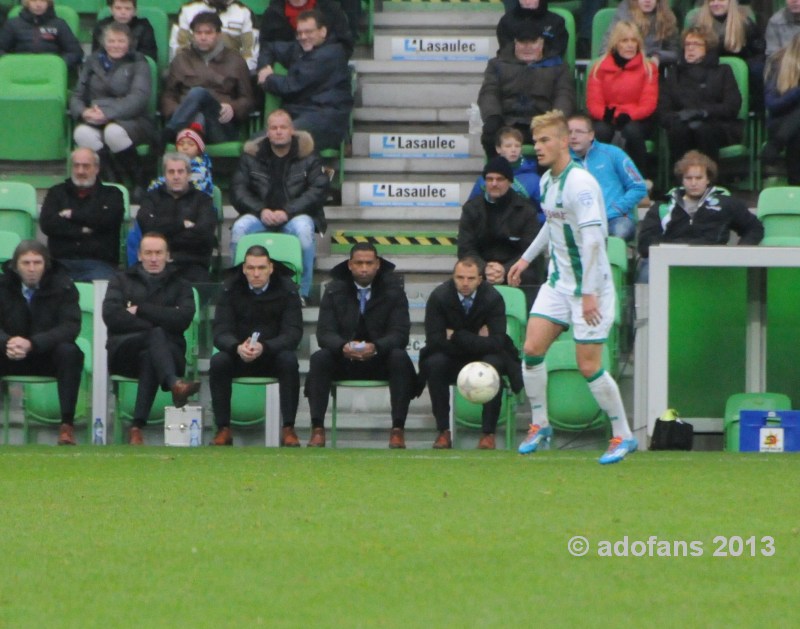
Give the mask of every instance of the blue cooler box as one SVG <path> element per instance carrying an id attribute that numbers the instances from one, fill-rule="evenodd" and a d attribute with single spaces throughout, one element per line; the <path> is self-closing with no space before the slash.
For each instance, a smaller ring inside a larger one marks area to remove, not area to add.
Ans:
<path id="1" fill-rule="evenodd" d="M 763 452 L 791 452 L 800 451 L 800 411 L 740 411 L 740 451 Z"/>

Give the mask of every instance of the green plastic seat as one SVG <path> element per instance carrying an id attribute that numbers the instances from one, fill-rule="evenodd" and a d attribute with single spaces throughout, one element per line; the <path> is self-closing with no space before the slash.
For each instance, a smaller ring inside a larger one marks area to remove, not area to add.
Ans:
<path id="1" fill-rule="evenodd" d="M 760 244 L 764 246 L 800 246 L 800 187 L 792 186 L 766 188 L 759 193 L 757 208 L 757 215 L 764 227 L 764 237 Z"/>
<path id="2" fill-rule="evenodd" d="M 779 393 L 766 393 L 738 393 L 729 397 L 725 406 L 724 423 L 724 450 L 732 452 L 738 452 L 740 448 L 739 438 L 740 430 L 740 411 L 746 410 L 769 411 L 791 410 L 792 406 L 790 396 Z"/>
<path id="3" fill-rule="evenodd" d="M 21 240 L 35 238 L 36 232 L 35 224 L 38 216 L 38 207 L 35 188 L 28 183 L 7 181 L 0 181 L 0 229 L 17 234 Z"/>
<path id="4" fill-rule="evenodd" d="M 11 259 L 16 248 L 20 244 L 21 240 L 18 234 L 12 231 L 1 230 L 0 233 L 0 264 Z M 0 224 L 2 224 L 1 219 Z"/>
<path id="5" fill-rule="evenodd" d="M 331 412 L 331 448 L 337 448 L 337 431 L 338 409 L 338 389 L 341 387 L 356 388 L 360 389 L 367 388 L 389 387 L 389 381 L 383 380 L 352 380 L 344 380 L 332 381 L 331 386 L 332 409 Z"/>
<path id="6" fill-rule="evenodd" d="M 56 55 L 42 54 L 8 54 L 0 57 L 0 119 L 15 123 L 0 125 L 0 160 L 31 161 L 64 160 L 67 144 L 67 68 L 62 58 Z"/>
<path id="7" fill-rule="evenodd" d="M 272 232 L 260 232 L 262 233 L 248 234 L 241 238 L 237 244 L 234 265 L 242 264 L 245 254 L 249 247 L 256 245 L 260 245 L 266 248 L 269 252 L 271 259 L 281 262 L 292 270 L 294 282 L 299 285 L 303 273 L 302 252 L 299 239 L 295 235 Z"/>
<path id="8" fill-rule="evenodd" d="M 606 33 L 611 25 L 614 16 L 616 12 L 616 7 L 609 7 L 598 10 L 595 14 L 592 21 L 591 51 L 591 55 L 594 60 L 606 52 L 602 49 L 602 43 Z"/>

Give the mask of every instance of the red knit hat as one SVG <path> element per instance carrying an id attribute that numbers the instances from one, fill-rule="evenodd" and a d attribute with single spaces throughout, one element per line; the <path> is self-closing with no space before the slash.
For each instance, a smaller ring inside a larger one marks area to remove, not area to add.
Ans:
<path id="1" fill-rule="evenodd" d="M 177 144 L 182 138 L 187 138 L 194 142 L 198 146 L 200 153 L 205 153 L 205 144 L 199 131 L 200 131 L 199 126 L 192 124 L 190 127 L 182 130 L 177 134 L 175 142 Z"/>

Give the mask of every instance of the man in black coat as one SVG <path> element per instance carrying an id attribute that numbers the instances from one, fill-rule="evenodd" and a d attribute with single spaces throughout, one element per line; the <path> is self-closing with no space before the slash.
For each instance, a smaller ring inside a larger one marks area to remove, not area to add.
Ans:
<path id="1" fill-rule="evenodd" d="M 213 326 L 214 344 L 220 351 L 212 356 L 210 364 L 210 386 L 217 433 L 210 445 L 232 445 L 231 418 L 232 378 L 237 377 L 278 377 L 279 391 L 282 422 L 281 445 L 288 447 L 300 447 L 294 427 L 299 399 L 299 366 L 296 351 L 303 334 L 303 321 L 300 300 L 289 269 L 280 263 L 271 259 L 267 249 L 259 245 L 248 247 L 243 263 L 234 269 L 232 275 L 225 283 L 222 295 L 216 308 Z"/>
<path id="2" fill-rule="evenodd" d="M 74 342 L 80 330 L 81 320 L 78 291 L 67 274 L 51 261 L 47 247 L 34 240 L 24 240 L 16 247 L 12 259 L 6 262 L 0 275 L 0 345 L 3 349 L 0 359 L 0 377 L 7 375 L 43 375 L 56 377 L 62 421 L 58 441 L 58 445 L 75 445 L 73 430 L 74 417 L 84 360 L 84 355 Z"/>
<path id="3" fill-rule="evenodd" d="M 308 447 L 325 447 L 324 419 L 333 380 L 349 379 L 362 380 L 389 380 L 392 422 L 389 448 L 405 448 L 404 428 L 410 402 L 414 394 L 416 378 L 413 364 L 406 351 L 410 330 L 409 306 L 401 278 L 392 273 L 395 265 L 379 257 L 373 244 L 357 243 L 351 250 L 349 259 L 333 268 L 330 275 L 335 279 L 327 288 L 321 301 L 317 329 L 317 338 L 320 349 L 311 356 L 309 375 L 306 384 L 306 394 L 309 399 L 312 433 Z"/>
<path id="4" fill-rule="evenodd" d="M 501 377 L 508 375 L 514 393 L 523 388 L 519 353 L 506 333 L 506 317 L 504 299 L 488 282 L 483 282 L 483 262 L 478 258 L 468 256 L 459 259 L 454 268 L 453 277 L 436 288 L 431 294 L 426 305 L 425 320 L 426 344 L 420 354 L 420 377 L 417 393 L 421 393 L 427 380 L 434 415 L 439 433 L 433 445 L 434 449 L 448 449 L 452 447 L 449 419 L 450 413 L 449 386 L 456 382 L 459 370 L 472 361 L 483 361 L 493 366 Z M 502 402 L 502 389 L 495 397 L 484 405 L 482 415 L 482 436 L 478 445 L 478 449 L 495 449 L 495 433 Z"/>
<path id="5" fill-rule="evenodd" d="M 300 13 L 308 9 L 309 0 L 271 0 L 261 19 L 259 43 L 262 48 L 270 42 L 293 42 L 296 37 L 295 28 L 292 23 Z M 328 25 L 329 35 L 333 40 L 342 44 L 349 58 L 352 54 L 354 46 L 354 33 L 355 29 L 351 30 L 348 18 L 338 0 L 318 0 L 312 5 L 322 13 Z"/>
<path id="6" fill-rule="evenodd" d="M 209 282 L 211 257 L 216 240 L 217 217 L 211 197 L 195 188 L 190 182 L 191 166 L 188 156 L 178 153 L 168 153 L 163 156 L 164 183 L 147 193 L 142 202 L 136 218 L 142 232 L 157 232 L 166 236 L 174 265 L 182 278 L 192 283 Z"/>
<path id="7" fill-rule="evenodd" d="M 194 297 L 189 283 L 180 278 L 173 267 L 167 265 L 169 251 L 166 238 L 160 234 L 150 232 L 144 234 L 140 243 L 137 265 L 117 274 L 109 283 L 102 311 L 103 319 L 108 329 L 107 347 L 110 373 L 138 379 L 138 386 L 129 441 L 131 445 L 143 445 L 143 429 L 146 424 L 159 386 L 165 391 L 171 391 L 173 404 L 179 408 L 185 405 L 189 397 L 199 391 L 200 383 L 181 380 L 186 367 L 184 333 L 191 324 L 195 311 Z"/>
<path id="8" fill-rule="evenodd" d="M 77 148 L 71 155 L 71 177 L 64 182 L 49 189 L 41 208 L 40 225 L 42 231 L 48 238 L 48 244 L 52 257 L 59 261 L 74 281 L 92 281 L 96 279 L 110 279 L 116 271 L 120 257 L 120 231 L 124 215 L 124 201 L 121 191 L 116 187 L 103 185 L 98 178 L 100 163 L 98 155 L 89 148 Z"/>

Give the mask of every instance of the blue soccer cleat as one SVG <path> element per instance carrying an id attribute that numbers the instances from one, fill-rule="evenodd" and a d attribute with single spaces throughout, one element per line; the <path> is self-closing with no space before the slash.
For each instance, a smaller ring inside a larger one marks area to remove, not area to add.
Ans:
<path id="1" fill-rule="evenodd" d="M 610 440 L 608 449 L 599 459 L 599 464 L 609 464 L 616 463 L 624 459 L 627 454 L 636 451 L 638 447 L 638 442 L 635 438 L 623 439 L 620 437 L 615 437 Z"/>
<path id="2" fill-rule="evenodd" d="M 528 434 L 519 446 L 518 451 L 521 454 L 527 454 L 535 452 L 538 449 L 544 449 L 548 447 L 553 433 L 552 426 L 548 426 L 542 427 L 538 424 L 531 424 L 529 428 Z"/>

